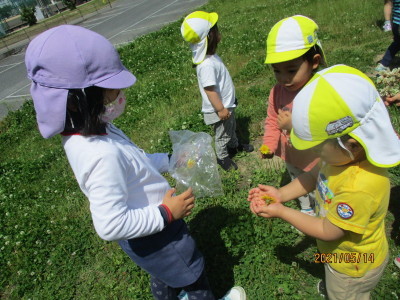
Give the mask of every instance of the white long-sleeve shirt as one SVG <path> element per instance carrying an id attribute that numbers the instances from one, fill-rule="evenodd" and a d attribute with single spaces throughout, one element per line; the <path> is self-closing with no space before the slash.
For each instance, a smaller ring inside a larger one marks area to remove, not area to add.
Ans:
<path id="1" fill-rule="evenodd" d="M 81 189 L 90 201 L 90 209 L 95 229 L 101 238 L 108 241 L 135 238 L 157 233 L 164 228 L 164 220 L 158 208 L 167 190 L 171 188 L 167 181 L 160 173 L 168 171 L 168 157 L 167 153 L 147 154 L 127 138 L 123 132 L 111 124 L 107 124 L 107 135 L 86 137 L 79 135 L 63 136 L 63 145 L 70 164 Z"/>

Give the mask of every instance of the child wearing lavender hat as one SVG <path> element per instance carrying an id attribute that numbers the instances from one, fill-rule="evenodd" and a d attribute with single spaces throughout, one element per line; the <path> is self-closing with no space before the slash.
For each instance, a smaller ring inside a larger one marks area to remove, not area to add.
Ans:
<path id="1" fill-rule="evenodd" d="M 110 122 L 124 112 L 126 101 L 123 89 L 133 85 L 137 79 L 122 64 L 117 52 L 109 41 L 99 34 L 78 26 L 63 25 L 48 30 L 36 37 L 28 46 L 25 59 L 28 75 L 32 81 L 31 92 L 37 116 L 39 131 L 45 139 L 61 133 L 63 146 L 72 169 L 82 191 L 89 200 L 94 227 L 101 238 L 110 241 L 116 241 L 135 263 L 150 274 L 151 290 L 155 299 L 171 299 L 196 297 L 196 299 L 215 299 L 208 282 L 204 268 L 204 259 L 189 232 L 183 218 L 191 214 L 195 201 L 191 187 L 177 196 L 161 173 L 168 171 L 168 153 L 147 154 L 134 143 L 119 129 Z M 226 299 L 246 299 L 239 295 L 242 289 L 234 288 L 227 294 Z"/>

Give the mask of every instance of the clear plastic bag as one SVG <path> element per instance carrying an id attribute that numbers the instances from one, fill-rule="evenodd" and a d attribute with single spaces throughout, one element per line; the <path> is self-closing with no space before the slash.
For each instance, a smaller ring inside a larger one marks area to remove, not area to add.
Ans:
<path id="1" fill-rule="evenodd" d="M 209 134 L 202 132 L 197 133 L 187 130 L 169 131 L 170 138 L 172 143 L 173 151 L 169 164 L 169 173 L 176 181 L 176 187 L 178 192 L 182 192 L 191 186 L 194 194 L 197 198 L 202 197 L 212 197 L 224 194 L 223 193 L 222 185 L 218 169 L 216 157 L 212 144 L 212 138 Z"/>

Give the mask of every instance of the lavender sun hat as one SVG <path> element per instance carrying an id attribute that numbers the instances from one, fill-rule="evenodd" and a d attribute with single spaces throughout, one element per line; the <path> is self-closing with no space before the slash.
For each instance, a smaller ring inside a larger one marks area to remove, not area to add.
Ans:
<path id="1" fill-rule="evenodd" d="M 113 45 L 104 37 L 94 32 L 79 26 L 69 25 L 62 25 L 43 32 L 30 42 L 25 55 L 25 62 L 29 79 L 32 79 L 31 94 L 33 99 L 39 131 L 44 138 L 49 138 L 63 131 L 65 124 L 68 89 L 81 89 L 91 86 L 112 89 L 121 89 L 126 88 L 134 84 L 136 80 L 135 76 L 122 65 L 118 54 Z"/>

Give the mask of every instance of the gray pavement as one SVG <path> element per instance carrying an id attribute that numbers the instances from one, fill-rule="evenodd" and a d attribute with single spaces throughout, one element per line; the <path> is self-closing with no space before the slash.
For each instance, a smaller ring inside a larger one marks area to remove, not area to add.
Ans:
<path id="1" fill-rule="evenodd" d="M 76 20 L 70 24 L 79 25 L 92 30 L 101 34 L 117 47 L 129 43 L 141 35 L 158 30 L 164 26 L 179 19 L 189 12 L 206 3 L 208 0 L 118 0 L 112 3 L 112 7 L 106 6 L 101 10 L 88 16 Z M 30 96 L 29 92 L 30 82 L 27 78 L 24 62 L 24 51 L 30 40 L 26 39 L 15 44 L 0 48 L 0 121 L 11 111 L 18 109 Z"/>

